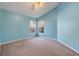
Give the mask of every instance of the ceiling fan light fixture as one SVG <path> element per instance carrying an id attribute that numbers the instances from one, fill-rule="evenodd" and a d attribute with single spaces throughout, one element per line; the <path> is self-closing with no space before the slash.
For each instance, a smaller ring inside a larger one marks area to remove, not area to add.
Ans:
<path id="1" fill-rule="evenodd" d="M 41 2 L 36 2 L 35 1 L 34 6 L 38 8 L 39 7 L 43 7 L 43 3 Z"/>

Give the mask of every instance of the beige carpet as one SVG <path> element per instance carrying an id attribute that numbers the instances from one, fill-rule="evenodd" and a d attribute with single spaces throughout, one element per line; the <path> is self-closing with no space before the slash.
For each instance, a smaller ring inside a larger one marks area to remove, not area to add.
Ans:
<path id="1" fill-rule="evenodd" d="M 54 40 L 50 40 L 45 38 L 39 37 L 34 37 L 36 38 L 32 38 L 19 41 L 7 44 L 2 46 L 2 55 L 5 56 L 75 56 L 79 55 L 79 54 L 78 54 L 65 46 L 58 42 Z"/>

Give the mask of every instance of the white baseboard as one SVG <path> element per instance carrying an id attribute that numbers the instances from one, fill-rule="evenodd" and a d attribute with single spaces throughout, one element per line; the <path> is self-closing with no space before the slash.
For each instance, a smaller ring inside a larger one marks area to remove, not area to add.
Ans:
<path id="1" fill-rule="evenodd" d="M 27 37 L 18 39 L 6 42 L 0 43 L 0 45 L 8 44 L 14 42 L 18 41 L 23 40 L 34 37 L 34 35 L 30 35 Z"/>
<path id="2" fill-rule="evenodd" d="M 79 54 L 79 51 L 73 48 L 61 41 L 57 39 L 51 38 L 53 37 L 45 36 L 47 38 L 51 40 L 55 40 L 59 42 L 72 50 Z"/>
<path id="3" fill-rule="evenodd" d="M 0 43 L 0 45 L 8 44 L 14 42 L 27 39 L 30 38 L 35 37 L 33 33 L 29 35 L 26 36 L 28 37 L 17 39 L 11 41 Z M 38 37 L 43 37 L 47 38 L 51 40 L 58 40 L 56 39 L 55 39 L 46 35 L 47 36 L 41 36 L 41 35 Z"/>
<path id="4" fill-rule="evenodd" d="M 30 35 L 27 37 L 19 39 L 6 42 L 0 43 L 0 45 L 2 45 L 14 42 L 18 41 L 23 40 L 34 37 L 34 35 Z M 53 40 L 56 40 L 62 44 L 66 46 L 76 52 L 79 53 L 79 51 L 73 48 L 59 40 L 55 39 Z M 53 38 L 45 36 L 45 38 L 47 38 L 51 40 L 53 39 Z"/>
<path id="5" fill-rule="evenodd" d="M 44 37 L 51 40 L 57 40 L 57 39 L 47 36 Z"/>
<path id="6" fill-rule="evenodd" d="M 72 50 L 79 54 L 79 51 L 71 47 L 63 42 L 59 40 L 56 40 L 59 42 Z"/>
<path id="7" fill-rule="evenodd" d="M 50 35 L 44 35 L 46 34 L 42 35 L 40 34 L 39 38 L 40 37 L 44 37 L 51 40 L 56 40 L 58 39 L 48 36 Z"/>

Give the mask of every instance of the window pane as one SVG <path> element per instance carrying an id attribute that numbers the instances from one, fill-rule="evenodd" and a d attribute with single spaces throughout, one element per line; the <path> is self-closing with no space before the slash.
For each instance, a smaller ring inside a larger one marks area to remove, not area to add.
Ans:
<path id="1" fill-rule="evenodd" d="M 40 20 L 39 22 L 38 20 L 38 24 L 39 32 L 44 33 L 44 21 Z"/>
<path id="2" fill-rule="evenodd" d="M 35 25 L 33 20 L 31 20 L 30 23 L 30 28 L 31 32 L 35 32 Z"/>

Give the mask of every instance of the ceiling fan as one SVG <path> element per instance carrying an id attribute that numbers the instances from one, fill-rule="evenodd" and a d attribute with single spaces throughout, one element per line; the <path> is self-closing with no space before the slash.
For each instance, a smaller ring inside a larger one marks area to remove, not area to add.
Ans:
<path id="1" fill-rule="evenodd" d="M 32 4 L 32 8 L 31 9 L 33 10 L 37 8 L 40 8 L 45 6 L 45 2 L 33 2 Z"/>

